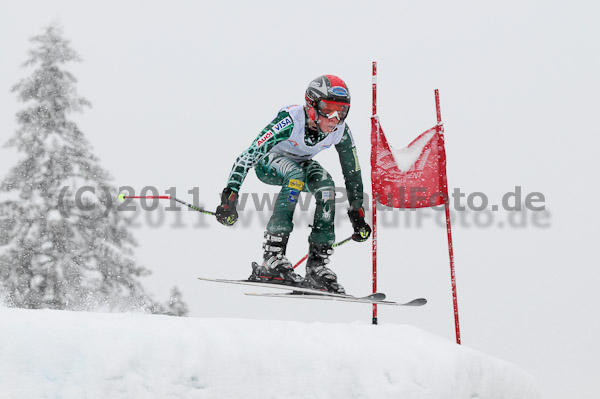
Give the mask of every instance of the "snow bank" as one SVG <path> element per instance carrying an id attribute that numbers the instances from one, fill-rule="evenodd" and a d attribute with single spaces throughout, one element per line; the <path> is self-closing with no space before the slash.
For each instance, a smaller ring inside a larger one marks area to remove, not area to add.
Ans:
<path id="1" fill-rule="evenodd" d="M 410 326 L 400 325 L 334 324 L 224 319 L 205 319 L 129 314 L 81 313 L 62 311 L 9 309 L 0 307 L 0 398 L 10 399 L 31 398 L 128 398 L 278 398 L 420 398 L 536 398 L 541 397 L 532 378 L 515 366 L 452 343 Z"/>

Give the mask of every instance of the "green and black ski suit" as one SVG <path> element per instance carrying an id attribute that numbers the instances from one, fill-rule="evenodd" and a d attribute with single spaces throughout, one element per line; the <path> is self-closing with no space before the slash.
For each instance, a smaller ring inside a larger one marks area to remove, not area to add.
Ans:
<path id="1" fill-rule="evenodd" d="M 277 198 L 274 211 L 267 226 L 267 231 L 272 234 L 289 234 L 293 228 L 293 214 L 301 191 L 313 193 L 316 201 L 316 207 L 313 226 L 308 242 L 333 245 L 335 238 L 334 229 L 335 207 L 335 187 L 332 177 L 317 161 L 311 160 L 317 153 L 334 145 L 338 153 L 351 209 L 359 209 L 363 203 L 363 186 L 360 167 L 354 141 L 350 129 L 346 123 L 339 124 L 330 134 L 319 133 L 309 130 L 306 121 L 307 117 L 303 106 L 293 105 L 281 109 L 275 119 L 265 127 L 248 148 L 237 158 L 229 176 L 227 187 L 238 193 L 250 168 L 254 167 L 258 178 L 267 184 L 281 186 L 281 190 Z"/>

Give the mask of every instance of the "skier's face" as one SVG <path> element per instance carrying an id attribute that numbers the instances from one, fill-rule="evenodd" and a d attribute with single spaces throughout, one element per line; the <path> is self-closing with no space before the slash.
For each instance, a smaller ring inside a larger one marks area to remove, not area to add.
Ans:
<path id="1" fill-rule="evenodd" d="M 331 119 L 319 115 L 316 123 L 313 119 L 309 119 L 308 122 L 309 128 L 313 130 L 317 130 L 317 123 L 319 124 L 319 128 L 323 133 L 328 134 L 332 132 L 335 128 L 339 122 L 339 120 L 335 121 Z"/>
<path id="2" fill-rule="evenodd" d="M 340 122 L 340 119 L 336 117 L 330 118 L 326 116 L 319 115 L 317 122 L 319 125 L 320 130 L 324 133 L 331 133 Z"/>
<path id="3" fill-rule="evenodd" d="M 318 112 L 319 118 L 317 119 L 321 132 L 328 133 L 332 132 L 338 124 L 342 123 L 349 111 L 350 104 L 337 102 L 324 99 L 318 102 Z"/>

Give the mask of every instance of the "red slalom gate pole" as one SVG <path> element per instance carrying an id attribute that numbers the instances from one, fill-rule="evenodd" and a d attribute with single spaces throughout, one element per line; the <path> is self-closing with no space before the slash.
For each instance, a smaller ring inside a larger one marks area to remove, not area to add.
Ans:
<path id="1" fill-rule="evenodd" d="M 441 152 L 442 156 L 441 162 L 443 166 L 443 174 L 439 177 L 443 180 L 441 186 L 445 192 L 445 208 L 447 229 L 449 256 L 450 261 L 451 281 L 453 302 L 455 326 L 456 340 L 457 344 L 461 344 L 460 328 L 459 319 L 457 297 L 456 279 L 451 229 L 451 224 L 449 208 L 449 200 L 447 180 L 446 169 L 446 159 L 444 141 L 444 130 L 441 118 L 441 111 L 439 97 L 439 90 L 435 89 L 435 95 L 438 131 L 442 142 L 439 146 L 443 151 Z"/>
<path id="2" fill-rule="evenodd" d="M 372 62 L 372 114 L 373 112 L 372 123 L 374 120 L 376 127 L 376 133 L 371 135 L 371 162 L 372 172 L 376 164 L 377 148 L 379 133 L 379 124 L 377 114 L 377 62 Z M 374 186 L 373 171 L 372 173 L 372 197 L 372 222 L 373 226 L 372 233 L 372 253 L 373 265 L 372 277 L 373 293 L 377 293 L 377 212 L 374 191 Z M 373 304 L 372 311 L 372 325 L 378 325 L 377 304 Z"/>

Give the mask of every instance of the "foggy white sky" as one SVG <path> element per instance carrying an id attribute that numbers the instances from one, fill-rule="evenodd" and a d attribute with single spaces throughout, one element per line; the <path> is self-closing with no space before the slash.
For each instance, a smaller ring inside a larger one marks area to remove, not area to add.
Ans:
<path id="1" fill-rule="evenodd" d="M 599 392 L 600 348 L 596 341 L 600 331 L 596 243 L 600 219 L 593 205 L 598 197 L 597 177 L 598 133 L 597 119 L 600 60 L 597 9 L 588 2 L 508 1 L 500 3 L 473 1 L 326 1 L 281 2 L 107 1 L 97 4 L 68 1 L 1 1 L 0 6 L 0 141 L 4 144 L 16 129 L 15 114 L 22 106 L 9 88 L 29 73 L 19 67 L 26 58 L 30 38 L 51 22 L 58 21 L 85 62 L 66 67 L 79 79 L 78 89 L 94 106 L 75 118 L 117 186 L 177 188 L 179 198 L 192 200 L 186 191 L 199 186 L 201 202 L 214 209 L 234 159 L 284 105 L 302 102 L 306 85 L 316 76 L 334 73 L 347 81 L 353 97 L 348 121 L 357 142 L 365 187 L 369 188 L 371 61 L 379 61 L 379 114 L 389 142 L 398 149 L 435 124 L 434 89 L 439 89 L 446 134 L 449 185 L 467 193 L 483 191 L 494 205 L 505 192 L 522 185 L 524 193 L 543 192 L 549 214 L 545 228 L 531 226 L 516 228 L 506 225 L 508 214 L 500 211 L 489 228 L 468 227 L 457 213 L 453 227 L 460 312 L 464 344 L 521 366 L 541 382 L 546 398 L 596 398 Z M 196 281 L 195 276 L 245 278 L 261 253 L 263 224 L 254 219 L 250 225 L 227 229 L 208 219 L 198 229 L 196 213 L 168 214 L 160 225 L 158 212 L 140 213 L 134 234 L 140 243 L 135 257 L 155 274 L 145 282 L 158 298 L 165 298 L 170 286 L 179 285 L 194 317 L 234 317 L 337 322 L 370 321 L 370 305 L 248 298 L 244 288 L 215 286 Z M 426 210 L 411 214 L 427 218 L 422 225 L 380 226 L 380 287 L 394 301 L 426 296 L 431 302 L 422 309 L 380 309 L 380 322 L 412 324 L 453 340 L 453 324 L 445 230 L 432 223 L 435 212 Z M 331 263 L 348 292 L 359 294 L 370 292 L 370 244 L 352 243 L 338 249 Z M 290 241 L 289 257 L 293 262 L 307 252 L 308 216 L 300 217 Z M 342 187 L 343 181 L 336 151 L 327 151 L 316 157 Z M 0 149 L 0 175 L 4 175 L 20 156 L 11 149 Z M 276 191 L 260 183 L 252 171 L 241 189 L 246 192 Z M 351 233 L 343 205 L 337 215 L 343 222 L 336 232 L 340 240 Z M 172 228 L 178 216 L 184 228 Z M 160 226 L 149 226 L 148 217 Z"/>

